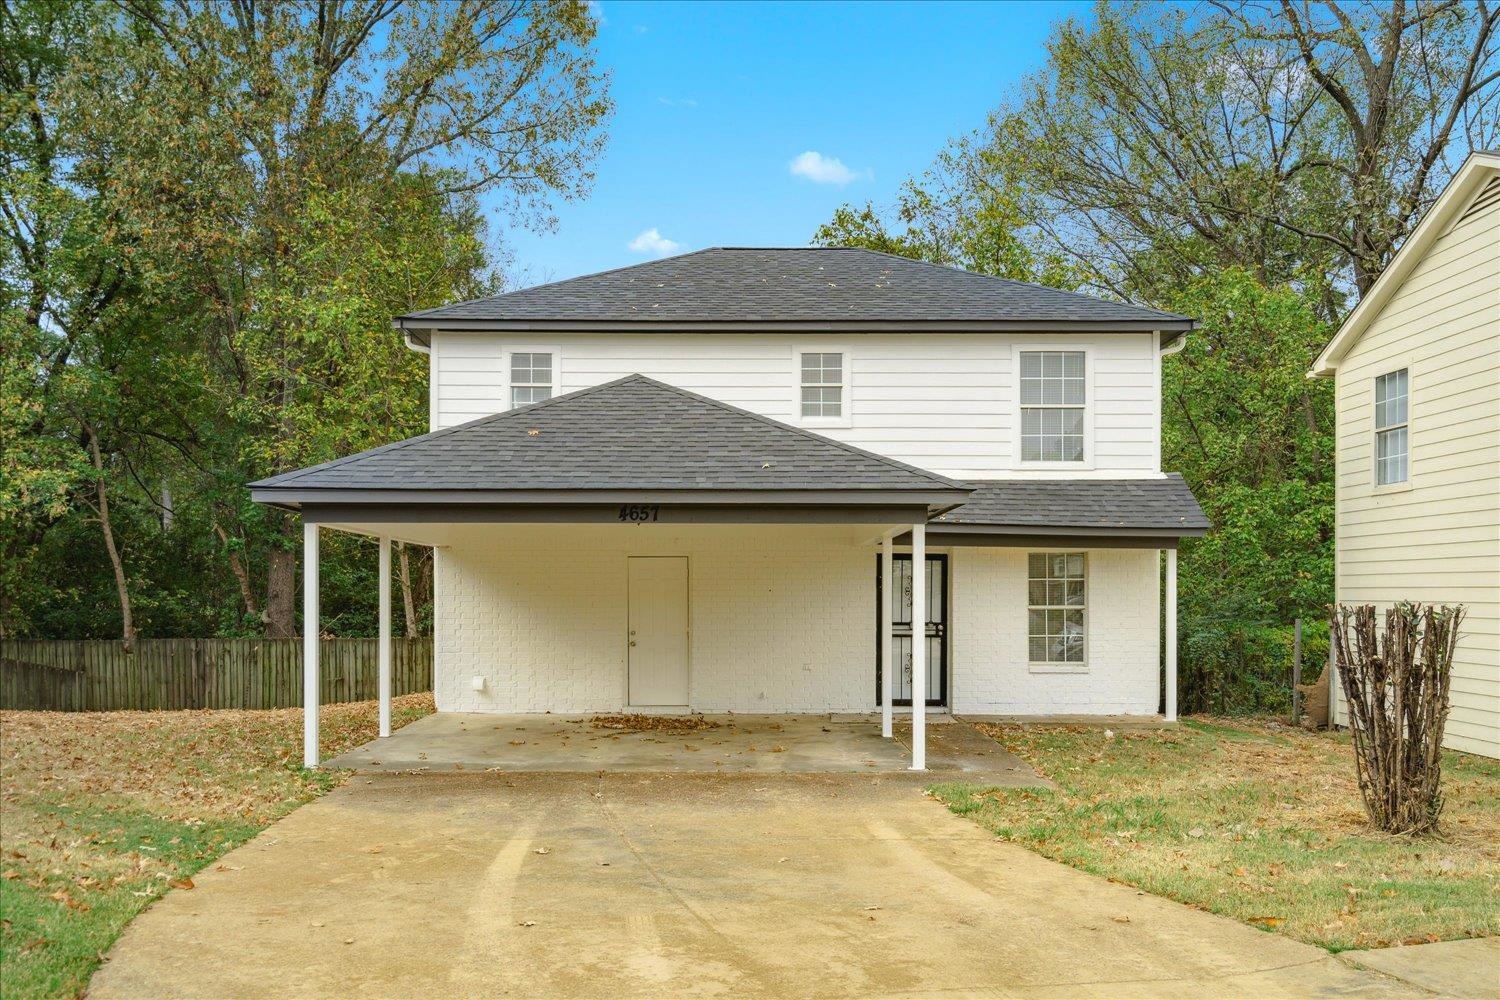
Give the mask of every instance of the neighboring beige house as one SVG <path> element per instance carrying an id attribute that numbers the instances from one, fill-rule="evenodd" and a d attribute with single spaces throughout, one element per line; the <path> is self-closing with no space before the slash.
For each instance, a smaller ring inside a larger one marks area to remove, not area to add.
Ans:
<path id="1" fill-rule="evenodd" d="M 1400 600 L 1463 604 L 1469 609 L 1455 664 L 1445 745 L 1455 749 L 1500 758 L 1500 153 L 1474 153 L 1317 360 L 1312 375 L 1336 378 L 1337 438 L 1336 507 L 1336 589 L 1339 602 L 1388 604 Z M 1347 723 L 1343 700 L 1335 685 L 1335 722 Z"/>

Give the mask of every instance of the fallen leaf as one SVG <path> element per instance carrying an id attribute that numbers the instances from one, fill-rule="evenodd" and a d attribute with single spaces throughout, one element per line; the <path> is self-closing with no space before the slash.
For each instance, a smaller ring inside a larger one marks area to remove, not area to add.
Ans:
<path id="1" fill-rule="evenodd" d="M 532 853 L 539 855 L 545 855 L 550 854 L 550 849 L 546 847 L 539 847 L 541 848 L 534 849 Z"/>
<path id="2" fill-rule="evenodd" d="M 196 888 L 193 880 L 189 877 L 182 878 L 169 881 L 169 886 L 180 889 L 190 890 Z"/>

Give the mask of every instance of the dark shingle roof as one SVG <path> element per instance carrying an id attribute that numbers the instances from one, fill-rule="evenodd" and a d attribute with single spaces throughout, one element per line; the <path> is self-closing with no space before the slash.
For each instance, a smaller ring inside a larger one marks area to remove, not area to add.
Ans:
<path id="1" fill-rule="evenodd" d="M 502 492 L 564 490 L 896 491 L 962 497 L 967 487 L 943 477 L 636 374 L 624 378 L 252 484 L 252 490 L 463 491 Z"/>
<path id="2" fill-rule="evenodd" d="M 963 505 L 932 520 L 935 528 L 973 526 L 1018 529 L 1018 533 L 1064 529 L 1133 530 L 1165 534 L 1200 534 L 1211 526 L 1181 475 L 1173 473 L 1162 479 L 1074 480 L 1043 480 L 1023 479 L 967 482 L 975 491 Z"/>
<path id="3" fill-rule="evenodd" d="M 649 323 L 663 325 L 770 324 L 975 324 L 1040 330 L 1110 328 L 1185 330 L 1192 327 L 1190 318 L 1048 287 L 991 277 L 860 248 L 714 248 L 401 316 L 397 325 L 415 328 L 488 323 L 538 328 L 554 325 Z"/>

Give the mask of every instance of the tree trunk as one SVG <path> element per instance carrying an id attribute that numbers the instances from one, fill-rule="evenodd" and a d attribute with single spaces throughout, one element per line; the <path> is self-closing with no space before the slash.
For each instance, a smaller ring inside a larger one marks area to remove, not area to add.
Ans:
<path id="1" fill-rule="evenodd" d="M 408 639 L 418 637 L 418 626 L 416 612 L 416 605 L 410 578 L 409 549 L 407 543 L 397 543 L 399 558 L 399 576 L 402 593 L 405 622 L 404 636 Z"/>
<path id="2" fill-rule="evenodd" d="M 295 603 L 297 587 L 297 554 L 287 546 L 273 545 L 268 554 L 266 598 L 264 616 L 266 636 L 270 638 L 292 638 L 298 635 L 295 613 Z M 283 525 L 283 535 L 287 534 L 288 525 Z"/>
<path id="3" fill-rule="evenodd" d="M 261 615 L 256 606 L 256 602 L 248 571 L 239 556 L 230 546 L 228 537 L 222 526 L 214 521 L 213 529 L 225 547 L 227 557 L 231 570 L 237 581 L 247 616 L 257 618 Z"/>
<path id="4" fill-rule="evenodd" d="M 91 426 L 85 422 L 84 427 L 92 463 L 97 473 L 96 486 L 97 505 L 96 509 L 106 548 L 112 567 L 122 619 L 122 646 L 129 653 L 133 648 L 136 635 L 128 583 L 121 556 L 115 541 L 109 508 L 104 466 L 97 436 Z"/>

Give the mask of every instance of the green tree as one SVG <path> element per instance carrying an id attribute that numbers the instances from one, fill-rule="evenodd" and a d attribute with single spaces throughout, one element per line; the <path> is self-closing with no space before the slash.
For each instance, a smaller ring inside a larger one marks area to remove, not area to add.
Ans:
<path id="1" fill-rule="evenodd" d="M 119 0 L 126 32 L 71 67 L 72 125 L 85 144 L 80 161 L 108 177 L 110 203 L 122 216 L 111 245 L 133 249 L 193 288 L 204 393 L 216 415 L 195 437 L 194 487 L 212 498 L 211 520 L 239 586 L 245 612 L 271 635 L 295 635 L 296 520 L 289 514 L 248 507 L 243 483 L 420 429 L 420 367 L 388 329 L 389 315 L 487 289 L 482 225 L 471 198 L 496 191 L 515 221 L 546 226 L 550 199 L 575 197 L 587 190 L 610 104 L 591 54 L 594 22 L 582 3 L 464 2 L 411 8 L 385 1 L 215 5 Z"/>
<path id="2" fill-rule="evenodd" d="M 1332 391 L 1303 375 L 1349 305 L 1366 291 L 1469 149 L 1493 145 L 1500 130 L 1499 12 L 1488 3 L 1217 0 L 1206 5 L 1098 4 L 1087 21 L 1064 21 L 1049 38 L 1047 66 L 1009 95 L 975 134 L 955 139 L 928 174 L 904 188 L 893 213 L 844 206 L 814 237 L 822 243 L 861 245 L 1097 293 L 1200 317 L 1203 325 L 1163 367 L 1164 465 L 1184 474 L 1217 527 L 1206 539 L 1183 546 L 1183 708 L 1260 706 L 1285 692 L 1288 621 L 1315 614 L 1332 596 Z"/>

